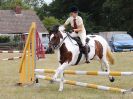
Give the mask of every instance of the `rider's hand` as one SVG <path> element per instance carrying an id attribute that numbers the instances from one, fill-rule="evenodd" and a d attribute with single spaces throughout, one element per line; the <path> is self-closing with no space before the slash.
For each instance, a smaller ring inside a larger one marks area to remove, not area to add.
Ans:
<path id="1" fill-rule="evenodd" d="M 76 29 L 73 29 L 74 32 L 76 32 Z"/>
<path id="2" fill-rule="evenodd" d="M 74 32 L 77 33 L 78 33 L 77 29 L 73 29 Z"/>
<path id="3" fill-rule="evenodd" d="M 70 33 L 75 32 L 73 30 L 69 30 Z"/>

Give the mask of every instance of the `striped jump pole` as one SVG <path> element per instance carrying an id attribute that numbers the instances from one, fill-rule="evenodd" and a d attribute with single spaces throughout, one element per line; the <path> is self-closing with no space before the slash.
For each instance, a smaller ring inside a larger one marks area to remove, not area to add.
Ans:
<path id="1" fill-rule="evenodd" d="M 124 93 L 129 92 L 129 90 L 121 89 L 122 88 L 111 87 L 99 85 L 86 83 L 74 81 L 72 80 L 65 80 L 63 81 L 65 85 L 66 84 L 72 85 L 85 87 L 90 88 L 102 90 L 108 91 L 112 91 Z M 50 81 L 52 80 L 52 78 L 47 76 L 37 75 L 36 74 L 36 78 L 42 79 Z M 55 80 L 55 82 L 60 82 L 60 79 L 56 79 L 58 80 Z M 131 92 L 132 93 L 133 95 L 133 92 Z"/>
<path id="2" fill-rule="evenodd" d="M 22 56 L 18 56 L 20 57 L 15 57 L 2 59 L 4 61 L 10 60 L 14 60 L 22 58 Z"/>
<path id="3" fill-rule="evenodd" d="M 133 76 L 133 72 L 113 72 L 115 71 L 109 72 L 95 71 L 81 71 L 69 70 L 65 70 L 64 73 L 65 74 L 79 75 L 93 75 L 97 76 L 95 75 L 100 76 L 110 76 L 108 75 L 113 76 Z M 49 69 L 35 69 L 35 72 L 44 73 L 55 73 L 56 71 L 57 70 Z"/>
<path id="4" fill-rule="evenodd" d="M 23 51 L 4 51 L 0 50 L 0 53 L 23 53 Z"/>
<path id="5" fill-rule="evenodd" d="M 17 56 L 19 57 L 14 57 L 2 59 L 3 61 L 12 60 L 21 59 L 23 57 L 21 56 Z M 26 56 L 28 56 L 27 54 Z"/>

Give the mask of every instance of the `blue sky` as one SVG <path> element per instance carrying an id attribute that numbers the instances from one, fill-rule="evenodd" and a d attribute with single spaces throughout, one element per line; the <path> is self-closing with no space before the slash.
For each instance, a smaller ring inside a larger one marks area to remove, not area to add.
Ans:
<path id="1" fill-rule="evenodd" d="M 52 2 L 52 0 L 51 0 L 43 0 L 48 4 Z"/>

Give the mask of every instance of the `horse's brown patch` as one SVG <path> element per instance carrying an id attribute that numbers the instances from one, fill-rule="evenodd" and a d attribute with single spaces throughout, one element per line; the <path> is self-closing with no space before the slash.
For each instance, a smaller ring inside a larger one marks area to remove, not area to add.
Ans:
<path id="1" fill-rule="evenodd" d="M 61 39 L 62 38 L 64 37 L 62 35 L 59 30 L 58 33 L 57 33 Z"/>
<path id="2" fill-rule="evenodd" d="M 95 55 L 97 55 L 101 60 L 103 56 L 103 47 L 99 41 L 95 40 Z"/>
<path id="3" fill-rule="evenodd" d="M 52 44 L 57 45 L 60 43 L 60 38 L 63 38 L 62 34 L 59 32 L 57 33 L 52 34 L 54 35 L 50 42 L 52 42 Z"/>
<path id="4" fill-rule="evenodd" d="M 68 50 L 65 45 L 65 44 L 64 42 L 60 48 L 60 63 L 63 64 L 64 62 L 68 62 L 69 63 L 72 59 L 72 53 L 69 51 Z"/>

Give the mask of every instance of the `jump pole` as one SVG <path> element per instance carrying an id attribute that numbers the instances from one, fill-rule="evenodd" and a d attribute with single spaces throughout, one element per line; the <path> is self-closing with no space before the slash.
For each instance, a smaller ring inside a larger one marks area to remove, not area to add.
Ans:
<path id="1" fill-rule="evenodd" d="M 4 61 L 10 60 L 14 60 L 22 58 L 22 56 L 18 56 L 20 57 L 14 57 L 2 59 Z"/>
<path id="2" fill-rule="evenodd" d="M 116 72 L 118 71 L 114 72 L 116 71 L 109 72 L 95 71 L 80 71 L 70 70 L 66 70 L 65 69 L 64 74 L 79 75 L 89 75 L 102 76 L 110 76 L 108 75 L 113 76 L 133 76 L 133 72 Z M 37 72 L 42 73 L 54 73 L 57 71 L 53 69 L 35 69 L 36 74 Z"/>
<path id="3" fill-rule="evenodd" d="M 14 57 L 2 59 L 3 61 L 12 60 L 21 59 L 23 57 L 21 56 L 17 56 L 19 57 Z M 28 56 L 28 55 L 27 54 L 27 56 Z"/>
<path id="4" fill-rule="evenodd" d="M 4 51 L 0 50 L 0 53 L 23 53 L 23 51 Z"/>
<path id="5" fill-rule="evenodd" d="M 87 83 L 79 82 L 71 80 L 64 80 L 63 83 L 66 84 L 78 86 L 82 86 L 83 87 L 97 89 L 106 91 L 110 91 L 124 93 L 129 92 L 129 90 L 119 88 L 115 87 L 111 87 L 99 85 Z M 53 80 L 52 79 L 51 77 L 39 75 L 36 75 L 36 78 L 43 79 L 49 81 Z M 54 81 L 59 83 L 60 81 L 60 79 L 57 79 Z M 131 92 L 132 93 L 133 95 L 133 92 Z"/>

